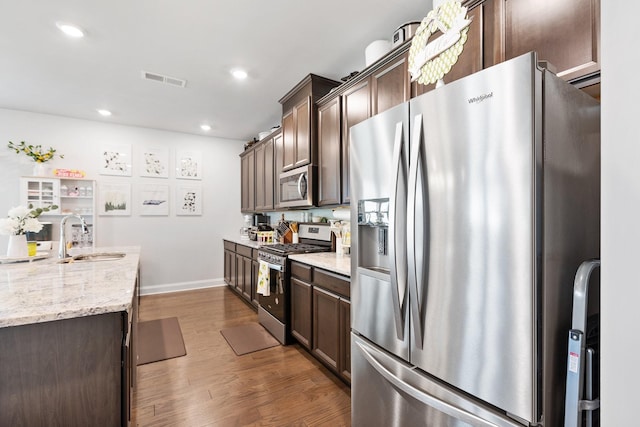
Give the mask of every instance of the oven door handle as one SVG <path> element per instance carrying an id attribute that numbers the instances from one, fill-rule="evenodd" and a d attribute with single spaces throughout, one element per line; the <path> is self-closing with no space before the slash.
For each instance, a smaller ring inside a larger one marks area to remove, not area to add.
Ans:
<path id="1" fill-rule="evenodd" d="M 276 270 L 282 272 L 283 267 L 281 265 L 273 264 L 269 263 L 265 261 L 260 261 L 266 264 L 270 268 L 268 269 Z"/>

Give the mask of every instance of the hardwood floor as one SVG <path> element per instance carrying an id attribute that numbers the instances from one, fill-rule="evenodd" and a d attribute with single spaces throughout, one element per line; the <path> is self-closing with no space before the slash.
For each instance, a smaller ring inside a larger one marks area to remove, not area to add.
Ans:
<path id="1" fill-rule="evenodd" d="M 250 322 L 257 322 L 257 314 L 226 286 L 178 293 L 146 296 L 141 297 L 140 321 L 176 316 L 179 320 L 187 352 L 186 356 L 138 366 L 137 387 L 133 397 L 133 426 L 350 426 L 350 389 L 298 345 L 279 346 L 237 357 L 220 333 L 220 329 Z"/>

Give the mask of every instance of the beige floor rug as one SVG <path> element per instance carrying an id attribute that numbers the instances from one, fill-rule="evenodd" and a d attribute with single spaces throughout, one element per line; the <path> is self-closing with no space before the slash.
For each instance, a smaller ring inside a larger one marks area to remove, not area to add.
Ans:
<path id="1" fill-rule="evenodd" d="M 254 352 L 276 346 L 280 344 L 264 327 L 257 323 L 250 323 L 230 328 L 222 329 L 221 333 L 233 350 L 238 356 Z"/>
<path id="2" fill-rule="evenodd" d="M 158 361 L 187 355 L 182 334 L 177 317 L 167 318 L 148 321 L 142 321 L 138 323 L 138 360 L 137 365 L 141 365 Z"/>

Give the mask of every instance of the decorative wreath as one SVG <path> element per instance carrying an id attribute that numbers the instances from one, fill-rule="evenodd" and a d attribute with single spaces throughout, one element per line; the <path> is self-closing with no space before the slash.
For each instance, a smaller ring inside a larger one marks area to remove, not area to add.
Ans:
<path id="1" fill-rule="evenodd" d="M 422 21 L 415 34 L 409 53 L 409 69 L 412 75 L 412 80 L 426 85 L 434 83 L 443 78 L 457 61 L 467 39 L 470 21 L 467 16 L 467 8 L 461 6 L 461 2 L 447 2 L 432 10 L 428 14 Z M 432 58 L 428 57 L 427 43 L 432 35 L 439 30 L 443 35 L 431 43 L 443 42 L 457 40 L 449 47 Z"/>

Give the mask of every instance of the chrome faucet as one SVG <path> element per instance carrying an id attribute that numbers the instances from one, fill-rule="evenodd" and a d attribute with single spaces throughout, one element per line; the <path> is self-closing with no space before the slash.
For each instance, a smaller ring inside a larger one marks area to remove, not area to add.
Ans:
<path id="1" fill-rule="evenodd" d="M 58 256 L 61 260 L 67 258 L 67 252 L 66 229 L 66 223 L 68 219 L 74 217 L 80 220 L 83 234 L 88 232 L 87 225 L 83 217 L 79 215 L 75 214 L 71 214 L 66 216 L 62 218 L 60 223 L 59 246 L 59 251 Z"/>

